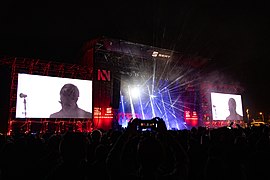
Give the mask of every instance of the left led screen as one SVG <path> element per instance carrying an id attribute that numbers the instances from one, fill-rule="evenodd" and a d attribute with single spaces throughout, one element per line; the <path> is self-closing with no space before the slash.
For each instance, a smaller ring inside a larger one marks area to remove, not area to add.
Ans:
<path id="1" fill-rule="evenodd" d="M 16 111 L 16 118 L 50 118 L 50 115 L 61 110 L 62 107 L 60 101 L 60 91 L 62 87 L 66 84 L 72 84 L 78 88 L 79 92 L 79 96 L 77 102 L 78 107 L 83 110 L 92 114 L 92 81 L 90 80 L 75 79 L 47 76 L 27 74 L 18 73 L 18 78 L 17 90 Z M 63 118 L 83 118 L 79 116 L 75 117 L 73 116 L 69 117 L 67 116 Z"/>

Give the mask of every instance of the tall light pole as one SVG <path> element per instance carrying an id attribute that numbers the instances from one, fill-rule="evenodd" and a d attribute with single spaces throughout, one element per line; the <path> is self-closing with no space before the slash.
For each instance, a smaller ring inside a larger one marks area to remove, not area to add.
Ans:
<path id="1" fill-rule="evenodd" d="M 246 109 L 248 124 L 249 122 L 250 117 L 249 113 L 249 109 L 248 108 Z"/>
<path id="2" fill-rule="evenodd" d="M 264 121 L 264 116 L 262 112 L 258 113 L 262 116 L 263 123 Z"/>

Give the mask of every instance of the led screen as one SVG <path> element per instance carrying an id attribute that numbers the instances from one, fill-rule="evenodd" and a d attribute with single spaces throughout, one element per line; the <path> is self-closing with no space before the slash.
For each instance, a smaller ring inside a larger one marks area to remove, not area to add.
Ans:
<path id="1" fill-rule="evenodd" d="M 211 92 L 211 97 L 212 115 L 212 119 L 215 120 L 243 120 L 243 114 L 242 99 L 241 95 L 236 94 L 232 94 L 220 93 Z"/>
<path id="2" fill-rule="evenodd" d="M 17 94 L 16 109 L 16 118 L 92 118 L 92 80 L 87 80 L 75 79 L 56 77 L 46 76 L 26 74 L 18 74 Z M 59 112 L 63 106 L 67 110 L 63 110 Z M 74 109 L 74 103 L 77 104 Z"/>

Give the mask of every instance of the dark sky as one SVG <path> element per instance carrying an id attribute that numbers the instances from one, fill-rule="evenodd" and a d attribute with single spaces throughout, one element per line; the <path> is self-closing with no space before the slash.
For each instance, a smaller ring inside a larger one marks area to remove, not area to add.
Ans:
<path id="1" fill-rule="evenodd" d="M 270 19 L 267 1 L 256 0 L 252 1 L 242 0 L 233 1 L 221 0 L 182 0 L 174 1 L 164 0 L 108 1 L 68 2 L 41 1 L 31 2 L 9 0 L 11 1 L 1 1 L 0 6 L 0 54 L 21 57 L 37 58 L 47 60 L 72 63 L 77 61 L 79 51 L 83 44 L 89 40 L 101 36 L 105 36 L 158 47 L 175 50 L 180 52 L 199 55 L 211 59 L 221 66 L 221 70 L 230 71 L 239 81 L 245 85 L 244 101 L 255 109 L 270 112 L 268 84 L 269 80 L 269 62 Z"/>

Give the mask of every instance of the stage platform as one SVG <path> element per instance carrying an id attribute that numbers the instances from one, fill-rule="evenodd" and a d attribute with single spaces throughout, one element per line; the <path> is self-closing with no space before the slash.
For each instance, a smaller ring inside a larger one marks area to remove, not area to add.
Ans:
<path id="1" fill-rule="evenodd" d="M 93 129 L 93 124 L 91 120 L 55 120 L 57 121 L 49 120 L 39 120 L 41 121 L 33 120 L 13 120 L 11 121 L 10 122 L 10 131 L 9 129 L 10 134 L 15 133 L 63 133 L 67 131 L 80 132 L 91 132 Z"/>

